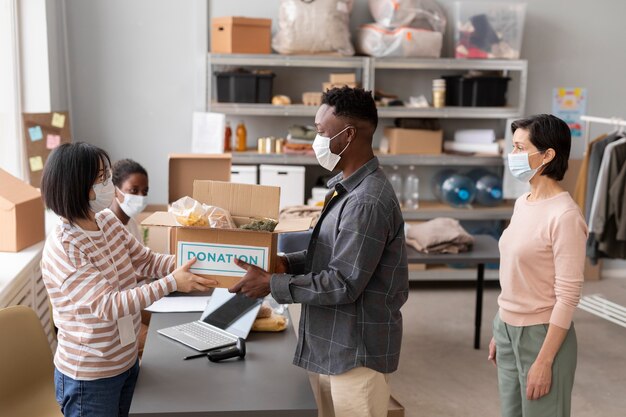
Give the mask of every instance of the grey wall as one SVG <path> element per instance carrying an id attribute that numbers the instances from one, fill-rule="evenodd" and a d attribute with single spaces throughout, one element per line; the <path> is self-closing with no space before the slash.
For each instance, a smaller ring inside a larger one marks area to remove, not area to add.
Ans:
<path id="1" fill-rule="evenodd" d="M 189 152 L 190 146 L 192 111 L 203 110 L 205 105 L 207 33 L 207 2 L 200 0 L 179 1 L 175 0 L 114 0 L 100 1 L 66 0 L 66 15 L 68 44 L 72 125 L 74 140 L 87 141 L 103 148 L 109 152 L 113 160 L 130 157 L 144 165 L 150 176 L 150 202 L 167 202 L 167 154 L 175 152 Z"/>

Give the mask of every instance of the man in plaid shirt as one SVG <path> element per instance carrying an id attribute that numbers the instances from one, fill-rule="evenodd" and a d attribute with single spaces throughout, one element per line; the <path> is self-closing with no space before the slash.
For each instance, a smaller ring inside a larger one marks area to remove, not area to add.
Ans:
<path id="1" fill-rule="evenodd" d="M 408 298 L 408 271 L 402 213 L 394 191 L 381 169 L 372 149 L 372 142 L 378 119 L 376 107 L 370 91 L 345 87 L 326 91 L 315 119 L 318 134 L 313 145 L 319 164 L 330 171 L 337 169 L 342 171 L 328 183 L 330 189 L 320 218 L 313 232 L 308 250 L 279 257 L 277 273 L 271 275 L 257 267 L 236 261 L 247 273 L 238 284 L 231 288 L 231 292 L 241 292 L 251 297 L 263 297 L 269 293 L 280 303 L 300 303 L 302 307 L 297 348 L 293 363 L 313 373 L 319 381 L 317 396 L 321 416 L 386 416 L 389 397 L 389 375 L 397 369 L 402 339 L 402 317 L 400 309 Z"/>

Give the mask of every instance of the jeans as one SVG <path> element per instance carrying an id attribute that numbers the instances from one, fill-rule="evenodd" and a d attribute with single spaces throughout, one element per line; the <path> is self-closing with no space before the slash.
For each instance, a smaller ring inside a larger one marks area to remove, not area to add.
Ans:
<path id="1" fill-rule="evenodd" d="M 128 416 L 132 398 L 139 371 L 139 360 L 130 369 L 117 376 L 88 381 L 75 380 L 65 375 L 56 369 L 54 377 L 56 390 L 56 399 L 65 417 L 123 417 Z"/>

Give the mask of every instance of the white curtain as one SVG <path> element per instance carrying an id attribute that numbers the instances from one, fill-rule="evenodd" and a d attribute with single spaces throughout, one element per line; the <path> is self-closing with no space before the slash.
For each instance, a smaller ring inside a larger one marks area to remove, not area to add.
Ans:
<path id="1" fill-rule="evenodd" d="M 17 0 L 0 0 L 0 168 L 1 168 L 20 178 L 24 178 L 23 161 L 23 147 L 21 121 L 21 108 L 20 93 L 19 49 L 17 20 Z"/>

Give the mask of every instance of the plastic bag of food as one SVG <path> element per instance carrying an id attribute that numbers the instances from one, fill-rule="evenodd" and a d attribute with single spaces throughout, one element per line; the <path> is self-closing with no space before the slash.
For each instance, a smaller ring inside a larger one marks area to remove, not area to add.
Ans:
<path id="1" fill-rule="evenodd" d="M 440 58 L 443 40 L 443 34 L 439 32 L 428 30 L 409 27 L 401 27 L 394 29 L 387 29 L 378 24 L 367 24 L 360 27 L 357 37 L 357 48 L 360 53 L 376 57 L 407 57 Z"/>
<path id="2" fill-rule="evenodd" d="M 350 39 L 349 19 L 353 4 L 353 0 L 281 0 L 279 9 L 278 30 L 272 40 L 272 48 L 282 54 L 338 52 L 342 55 L 354 55 L 354 49 Z"/>
<path id="3" fill-rule="evenodd" d="M 441 33 L 445 32 L 446 23 L 447 21 L 445 12 L 439 4 L 434 0 L 369 0 L 369 5 L 370 11 L 377 23 L 387 28 L 396 28 L 402 26 L 410 26 L 416 28 L 430 30 Z"/>
<path id="4" fill-rule="evenodd" d="M 202 204 L 191 197 L 185 196 L 174 202 L 168 211 L 173 214 L 180 225 L 185 226 L 194 226 L 198 227 L 205 226 L 209 226 L 215 228 L 230 229 L 237 228 L 229 212 L 221 208 Z"/>

